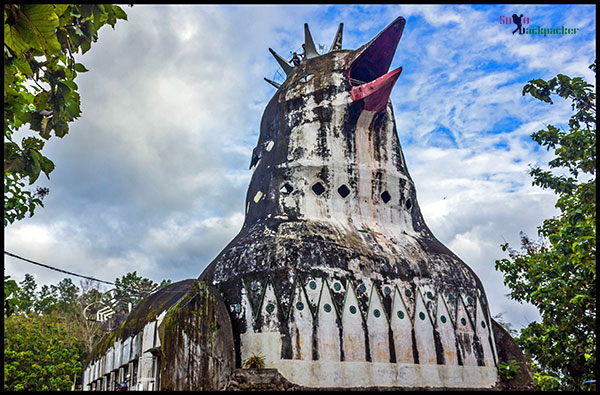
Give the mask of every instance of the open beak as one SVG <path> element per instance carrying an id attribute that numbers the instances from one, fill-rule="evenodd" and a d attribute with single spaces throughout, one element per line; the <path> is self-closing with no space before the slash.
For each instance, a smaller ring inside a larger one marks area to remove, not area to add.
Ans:
<path id="1" fill-rule="evenodd" d="M 365 109 L 371 111 L 379 111 L 386 106 L 392 89 L 402 70 L 401 66 L 393 71 L 387 72 L 390 66 L 406 22 L 404 18 L 399 17 L 368 43 L 357 50 L 358 54 L 349 66 L 348 75 L 352 87 L 351 94 L 352 101 L 364 99 L 365 103 Z"/>

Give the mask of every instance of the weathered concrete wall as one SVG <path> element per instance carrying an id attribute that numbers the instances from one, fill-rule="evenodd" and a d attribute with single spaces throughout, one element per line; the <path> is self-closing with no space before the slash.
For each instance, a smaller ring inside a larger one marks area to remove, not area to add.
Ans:
<path id="1" fill-rule="evenodd" d="M 89 360 L 84 368 L 83 390 L 114 389 L 114 382 L 122 378 L 127 382 L 128 390 L 157 390 L 161 379 L 158 370 L 161 362 L 158 353 L 161 343 L 157 333 L 157 328 L 165 317 L 166 312 L 185 295 L 196 280 L 189 279 L 175 283 L 148 296 L 138 304 L 125 320 L 119 328 L 105 335 L 96 346 Z"/>
<path id="2" fill-rule="evenodd" d="M 250 164 L 254 170 L 246 198 L 246 217 L 242 230 L 199 277 L 219 288 L 230 311 L 236 347 L 236 366 L 253 353 L 264 354 L 268 366 L 280 369 L 282 375 L 294 383 L 316 387 L 423 386 L 490 388 L 497 382 L 495 353 L 487 299 L 481 282 L 472 270 L 433 236 L 421 214 L 414 185 L 403 157 L 391 104 L 387 95 L 400 70 L 386 73 L 405 22 L 400 17 L 372 41 L 355 51 L 339 50 L 308 59 L 292 71 L 266 107 L 261 123 L 261 133 Z M 379 105 L 360 95 L 371 91 Z"/>
<path id="3" fill-rule="evenodd" d="M 235 364 L 232 328 L 227 309 L 217 290 L 213 287 L 201 282 L 196 282 L 192 287 L 189 293 L 174 306 L 166 315 L 159 328 L 161 343 L 162 366 L 161 373 L 161 390 L 222 390 L 227 386 Z"/>
<path id="4" fill-rule="evenodd" d="M 533 379 L 533 374 L 530 361 L 526 357 L 506 330 L 494 320 L 492 320 L 492 327 L 498 352 L 498 360 L 505 363 L 516 360 L 519 364 L 519 372 L 516 377 L 510 380 L 500 379 L 498 388 L 508 390 L 536 390 Z"/>

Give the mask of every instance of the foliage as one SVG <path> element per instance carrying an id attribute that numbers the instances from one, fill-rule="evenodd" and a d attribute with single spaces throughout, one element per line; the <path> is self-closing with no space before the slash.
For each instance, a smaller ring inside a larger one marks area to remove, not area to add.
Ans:
<path id="1" fill-rule="evenodd" d="M 18 286 L 15 280 L 10 279 L 10 276 L 4 275 L 4 316 L 5 318 L 13 314 L 15 309 L 16 299 L 15 295 L 18 289 Z"/>
<path id="2" fill-rule="evenodd" d="M 264 358 L 261 354 L 257 355 L 253 352 L 251 356 L 244 360 L 243 364 L 244 368 L 248 369 L 253 368 L 258 369 L 262 369 L 265 367 L 265 363 Z"/>
<path id="3" fill-rule="evenodd" d="M 520 364 L 517 360 L 512 360 L 506 363 L 502 362 L 498 362 L 498 372 L 501 378 L 506 380 L 510 380 L 516 377 L 520 370 Z"/>
<path id="4" fill-rule="evenodd" d="M 127 273 L 127 274 L 115 280 L 117 305 L 113 307 L 116 311 L 121 313 L 128 312 L 128 303 L 131 303 L 132 308 L 145 297 L 154 291 L 170 284 L 171 280 L 164 280 L 159 284 L 158 284 L 151 280 L 137 275 L 136 271 Z"/>
<path id="5" fill-rule="evenodd" d="M 4 390 L 70 390 L 73 382 L 73 378 L 81 374 L 82 350 L 75 337 L 70 336 L 69 321 L 57 315 L 29 316 L 15 314 L 5 319 L 4 325 Z"/>
<path id="6" fill-rule="evenodd" d="M 523 88 L 523 95 L 529 94 L 541 101 L 552 104 L 551 95 L 556 94 L 571 101 L 574 113 L 569 120 L 569 130 L 565 131 L 552 125 L 531 135 L 533 140 L 549 150 L 554 149 L 555 158 L 548 163 L 550 171 L 537 167 L 530 170 L 534 185 L 553 190 L 558 196 L 556 207 L 561 211 L 558 216 L 545 220 L 538 230 L 540 239 L 535 242 L 521 232 L 521 251 L 517 251 L 505 244 L 501 247 L 508 252 L 510 257 L 496 261 L 496 269 L 504 273 L 504 283 L 511 289 L 511 298 L 533 304 L 541 313 L 542 323 L 534 322 L 522 330 L 516 340 L 533 362 L 536 384 L 540 389 L 585 390 L 584 381 L 595 378 L 596 349 L 595 345 L 596 261 L 596 180 L 595 176 L 596 156 L 596 111 L 594 87 L 580 78 L 571 78 L 560 74 L 550 80 L 532 80 Z M 595 73 L 595 62 L 590 67 Z"/>
<path id="7" fill-rule="evenodd" d="M 55 167 L 54 163 L 41 153 L 45 143 L 52 135 L 62 138 L 69 132 L 69 123 L 81 116 L 79 88 L 75 82 L 76 74 L 88 71 L 84 65 L 75 61 L 74 55 L 79 52 L 84 55 L 98 39 L 98 29 L 107 24 L 114 27 L 118 19 L 128 19 L 125 13 L 119 6 L 94 4 L 73 5 L 59 4 L 4 4 L 4 114 L 5 118 L 4 169 L 4 201 L 5 213 L 4 226 L 34 214 L 35 206 L 43 206 L 42 199 L 50 191 L 46 188 L 38 188 L 36 192 L 26 191 L 26 181 L 31 186 L 42 172 L 48 177 Z M 20 127 L 27 127 L 38 135 L 23 137 L 19 143 L 14 135 Z"/>
<path id="8" fill-rule="evenodd" d="M 67 277 L 56 284 L 44 285 L 37 292 L 38 286 L 33 276 L 26 273 L 25 279 L 18 284 L 5 275 L 5 390 L 70 390 L 75 375 L 77 379 L 81 378 L 82 364 L 92 352 L 102 334 L 99 322 L 87 320 L 83 314 L 85 308 L 101 300 L 103 293 L 88 279 L 78 287 Z M 170 280 L 163 280 L 160 285 L 139 276 L 134 272 L 127 274 L 114 282 L 128 286 L 135 284 L 146 285 L 153 289 L 170 284 Z"/>

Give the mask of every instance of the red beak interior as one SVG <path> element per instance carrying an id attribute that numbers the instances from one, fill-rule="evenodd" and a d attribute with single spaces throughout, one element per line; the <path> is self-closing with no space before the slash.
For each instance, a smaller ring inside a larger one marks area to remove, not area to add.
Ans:
<path id="1" fill-rule="evenodd" d="M 360 53 L 351 64 L 348 71 L 348 76 L 352 86 L 351 97 L 353 101 L 365 99 L 365 109 L 371 111 L 379 111 L 385 107 L 392 89 L 402 70 L 401 67 L 388 73 L 395 52 L 406 22 L 404 18 L 399 17 L 367 44 L 359 49 Z"/>

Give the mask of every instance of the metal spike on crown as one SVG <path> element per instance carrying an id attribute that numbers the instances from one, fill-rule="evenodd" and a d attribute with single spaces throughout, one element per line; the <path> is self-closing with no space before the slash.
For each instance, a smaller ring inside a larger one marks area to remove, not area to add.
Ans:
<path id="1" fill-rule="evenodd" d="M 304 56 L 305 60 L 321 56 L 318 51 L 317 51 L 313 40 L 307 23 L 305 23 L 304 28 L 305 38 L 303 46 L 304 50 Z M 291 64 L 272 49 L 270 47 L 269 50 L 285 73 L 287 78 L 294 70 L 295 66 Z M 342 49 L 342 43 L 343 23 L 340 23 L 337 32 L 329 49 L 328 53 L 334 51 Z M 265 77 L 264 80 L 273 86 L 278 89 L 281 85 L 281 84 Z M 319 45 L 321 49 L 325 46 Z"/>

